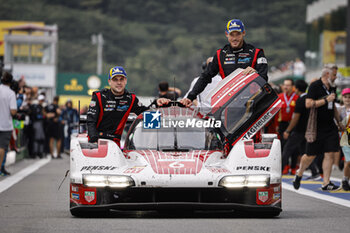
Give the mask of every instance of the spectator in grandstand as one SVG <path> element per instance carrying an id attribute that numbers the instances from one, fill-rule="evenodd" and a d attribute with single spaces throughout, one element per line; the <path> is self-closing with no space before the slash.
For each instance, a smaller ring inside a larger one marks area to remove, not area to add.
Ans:
<path id="1" fill-rule="evenodd" d="M 6 151 L 9 145 L 10 140 L 13 129 L 12 117 L 16 115 L 17 111 L 16 95 L 14 91 L 9 88 L 13 79 L 12 74 L 5 72 L 1 78 L 0 91 L 0 148 L 0 163 L 2 164 L 4 157 Z M 1 170 L 0 175 L 7 175 Z"/>
<path id="2" fill-rule="evenodd" d="M 305 106 L 306 93 L 305 92 L 307 88 L 307 83 L 303 80 L 297 80 L 295 84 L 296 93 L 299 97 L 296 102 L 294 113 L 292 117 L 291 121 L 287 128 L 283 134 L 283 139 L 287 140 L 285 145 L 283 149 L 282 160 L 282 167 L 286 168 L 289 163 L 289 158 L 291 158 L 291 174 L 294 175 L 296 174 L 297 159 L 299 155 L 303 155 L 305 152 L 306 140 L 304 136 L 305 134 L 308 118 L 308 111 Z M 285 175 L 289 171 L 283 171 Z"/>
<path id="3" fill-rule="evenodd" d="M 339 111 L 340 117 L 344 126 L 345 126 L 346 130 L 342 132 L 341 140 L 340 141 L 340 145 L 344 154 L 345 161 L 344 166 L 344 175 L 342 181 L 342 188 L 347 191 L 349 191 L 350 189 L 349 183 L 350 171 L 350 118 L 350 88 L 346 88 L 342 90 L 342 98 L 344 105 L 342 106 L 338 109 Z"/>
<path id="4" fill-rule="evenodd" d="M 338 127 L 335 125 L 334 118 L 335 118 L 340 129 L 344 129 L 344 127 L 340 121 L 340 118 L 337 110 L 334 104 L 335 94 L 330 92 L 331 88 L 330 84 L 331 72 L 330 68 L 323 68 L 321 78 L 310 85 L 306 99 L 305 104 L 307 108 L 315 107 L 317 112 L 317 134 L 316 141 L 307 144 L 306 149 L 306 154 L 302 156 L 300 167 L 293 182 L 294 189 L 299 189 L 302 176 L 306 168 L 310 165 L 317 155 L 325 153 L 322 166 L 323 168 L 323 181 L 322 190 L 324 191 L 337 190 L 339 187 L 331 182 L 330 179 L 334 157 L 334 153 L 338 151 L 339 145 Z"/>

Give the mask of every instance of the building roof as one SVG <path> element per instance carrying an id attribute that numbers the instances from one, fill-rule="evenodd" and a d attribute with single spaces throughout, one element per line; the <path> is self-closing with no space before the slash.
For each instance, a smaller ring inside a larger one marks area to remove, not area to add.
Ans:
<path id="1" fill-rule="evenodd" d="M 33 24 L 23 24 L 25 25 L 21 25 L 12 27 L 4 28 L 3 30 L 9 31 L 9 33 L 10 35 L 12 31 L 26 31 L 30 33 L 36 31 L 52 32 L 56 32 L 57 31 L 57 27 L 56 25 L 50 26 L 40 26 Z"/>

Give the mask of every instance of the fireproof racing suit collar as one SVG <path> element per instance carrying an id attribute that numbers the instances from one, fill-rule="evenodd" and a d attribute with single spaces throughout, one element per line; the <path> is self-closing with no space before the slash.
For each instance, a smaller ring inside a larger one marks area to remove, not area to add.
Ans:
<path id="1" fill-rule="evenodd" d="M 243 43 L 243 44 L 241 48 L 233 49 L 235 48 L 232 48 L 229 44 L 229 48 L 232 53 L 237 53 L 241 52 L 246 48 L 246 44 L 244 40 Z"/>

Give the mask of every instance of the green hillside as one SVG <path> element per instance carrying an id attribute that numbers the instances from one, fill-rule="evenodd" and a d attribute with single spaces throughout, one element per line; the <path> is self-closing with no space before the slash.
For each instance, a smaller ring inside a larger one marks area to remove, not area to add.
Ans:
<path id="1" fill-rule="evenodd" d="M 177 86 L 186 91 L 193 78 L 199 75 L 201 64 L 207 57 L 212 55 L 227 42 L 224 32 L 227 21 L 233 18 L 241 18 L 245 24 L 247 32 L 246 41 L 264 49 L 270 66 L 277 65 L 298 56 L 302 58 L 305 48 L 306 29 L 305 22 L 306 1 L 300 0 L 287 1 L 269 0 L 251 0 L 247 1 L 237 0 L 224 1 L 214 0 L 189 0 L 185 1 L 175 0 L 171 1 L 163 0 L 83 0 L 79 1 L 69 0 L 0 0 L 0 20 L 20 20 L 43 21 L 47 24 L 57 24 L 59 29 L 59 53 L 58 72 L 71 72 L 92 73 L 96 72 L 96 46 L 91 44 L 91 35 L 102 32 L 105 40 L 103 73 L 107 73 L 110 67 L 117 65 L 125 66 L 129 77 L 128 88 L 140 95 L 151 95 L 155 94 L 157 84 L 164 79 L 172 83 L 175 76 Z"/>

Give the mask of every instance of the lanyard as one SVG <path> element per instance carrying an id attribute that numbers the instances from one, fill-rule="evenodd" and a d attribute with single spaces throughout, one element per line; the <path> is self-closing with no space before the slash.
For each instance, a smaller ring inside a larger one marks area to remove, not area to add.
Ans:
<path id="1" fill-rule="evenodd" d="M 289 113 L 290 111 L 290 103 L 292 102 L 293 98 L 295 95 L 295 93 L 292 94 L 290 98 L 291 99 L 287 99 L 287 97 L 286 93 L 284 93 L 284 97 L 287 107 L 286 112 Z"/>
<path id="2" fill-rule="evenodd" d="M 329 95 L 331 93 L 329 91 L 323 83 L 323 87 L 327 94 Z"/>

